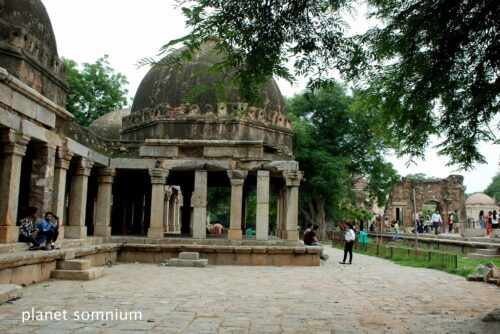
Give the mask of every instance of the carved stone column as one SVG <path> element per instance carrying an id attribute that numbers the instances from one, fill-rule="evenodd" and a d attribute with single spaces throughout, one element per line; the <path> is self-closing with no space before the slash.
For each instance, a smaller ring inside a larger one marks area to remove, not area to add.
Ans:
<path id="1" fill-rule="evenodd" d="M 66 183 L 67 171 L 69 168 L 71 159 L 73 155 L 72 153 L 61 147 L 58 147 L 56 153 L 56 157 L 54 175 L 53 193 L 52 206 L 52 210 L 55 214 L 59 216 L 60 227 L 59 228 L 59 238 L 61 239 L 65 237 L 66 214 L 65 200 L 66 198 Z"/>
<path id="2" fill-rule="evenodd" d="M 195 176 L 194 191 L 192 197 L 191 204 L 193 207 L 193 239 L 206 239 L 206 222 L 207 189 L 207 170 L 195 170 Z"/>
<path id="3" fill-rule="evenodd" d="M 256 213 L 256 240 L 268 240 L 269 230 L 269 189 L 270 191 L 269 182 L 269 171 L 259 170 L 257 173 L 257 196 L 256 200 L 257 204 Z"/>
<path id="4" fill-rule="evenodd" d="M 17 242 L 19 231 L 16 225 L 18 206 L 19 190 L 22 159 L 25 154 L 28 142 L 29 142 L 29 137 L 21 135 L 13 130 L 5 130 L 0 132 L 0 140 L 2 143 L 2 148 L 0 160 L 0 239 L 0 243 L 8 243 Z"/>
<path id="5" fill-rule="evenodd" d="M 152 187 L 151 204 L 150 225 L 147 234 L 149 238 L 156 238 L 156 239 L 164 237 L 163 221 L 164 207 L 164 200 L 165 192 L 164 188 L 168 174 L 168 170 L 161 168 L 155 168 L 149 171 L 150 174 Z"/>
<path id="6" fill-rule="evenodd" d="M 87 235 L 87 230 L 85 225 L 86 215 L 87 196 L 88 186 L 88 179 L 94 162 L 86 158 L 81 157 L 76 160 L 77 166 L 74 174 L 71 179 L 71 184 L 69 206 L 68 225 L 65 229 L 65 238 L 85 238 Z"/>
<path id="7" fill-rule="evenodd" d="M 230 228 L 228 232 L 228 240 L 242 240 L 242 232 L 241 228 L 242 218 L 242 211 L 243 189 L 244 181 L 247 175 L 247 171 L 235 170 L 231 170 L 227 172 L 231 183 L 231 201 L 230 224 Z"/>
<path id="8" fill-rule="evenodd" d="M 284 171 L 283 175 L 285 179 L 287 188 L 287 199 L 286 222 L 286 240 L 297 241 L 299 240 L 298 223 L 298 190 L 303 173 L 299 171 Z"/>
<path id="9" fill-rule="evenodd" d="M 172 195 L 172 190 L 171 186 L 165 186 L 164 208 L 164 215 L 163 219 L 164 233 L 171 233 L 173 229 L 174 228 L 171 228 L 172 225 L 170 221 L 170 199 Z"/>
<path id="10" fill-rule="evenodd" d="M 111 236 L 111 228 L 110 224 L 111 220 L 112 188 L 116 172 L 114 168 L 105 167 L 107 168 L 99 168 L 97 199 L 95 227 L 94 234 L 96 236 L 107 237 Z"/>

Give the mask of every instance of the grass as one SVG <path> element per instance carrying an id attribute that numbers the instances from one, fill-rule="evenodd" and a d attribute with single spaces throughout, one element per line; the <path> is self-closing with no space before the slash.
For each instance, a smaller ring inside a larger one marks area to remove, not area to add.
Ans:
<path id="1" fill-rule="evenodd" d="M 456 253 L 439 251 L 426 248 L 424 249 L 420 249 L 420 256 L 417 257 L 414 253 L 414 248 L 402 246 L 404 247 L 393 247 L 392 251 L 389 253 L 385 247 L 381 247 L 381 254 L 377 255 L 379 257 L 387 259 L 404 266 L 435 269 L 441 270 L 450 273 L 466 277 L 473 272 L 478 265 L 485 265 L 491 262 L 500 267 L 500 259 L 471 259 Z M 372 249 L 368 251 L 357 249 L 353 249 L 357 253 L 373 256 L 377 256 Z M 333 243 L 333 247 L 343 249 L 343 243 Z M 429 261 L 428 256 L 432 257 L 432 261 Z M 456 268 L 455 265 L 455 255 L 456 257 Z"/>

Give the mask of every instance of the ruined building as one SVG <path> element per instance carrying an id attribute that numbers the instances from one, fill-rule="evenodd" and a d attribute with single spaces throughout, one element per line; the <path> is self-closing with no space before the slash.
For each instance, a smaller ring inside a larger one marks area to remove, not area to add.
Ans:
<path id="1" fill-rule="evenodd" d="M 384 217 L 390 221 L 394 220 L 398 220 L 402 226 L 413 226 L 413 221 L 414 207 L 416 207 L 416 212 L 421 213 L 426 205 L 432 206 L 432 208 L 439 211 L 445 223 L 447 214 L 458 209 L 461 224 L 466 221 L 465 199 L 464 195 L 463 176 L 457 175 L 451 175 L 444 179 L 434 180 L 414 180 L 404 177 L 399 181 L 394 182 L 385 208 Z M 415 198 L 413 194 L 415 189 Z"/>
<path id="2" fill-rule="evenodd" d="M 18 236 L 17 222 L 22 207 L 36 206 L 40 212 L 54 211 L 63 221 L 63 232 L 60 237 L 80 239 L 90 236 L 101 237 L 128 235 L 144 235 L 151 239 L 162 239 L 178 233 L 196 239 L 206 239 L 207 188 L 214 186 L 231 188 L 230 223 L 227 240 L 242 240 L 242 217 L 247 189 L 256 187 L 257 197 L 256 239 L 264 241 L 269 239 L 269 197 L 271 191 L 277 196 L 277 239 L 292 242 L 298 241 L 297 222 L 298 189 L 302 175 L 292 153 L 292 134 L 290 120 L 285 111 L 283 99 L 275 82 L 271 78 L 262 90 L 263 106 L 255 107 L 242 103 L 233 89 L 229 88 L 223 100 L 212 90 L 205 91 L 187 102 L 186 96 L 197 86 L 211 84 L 219 78 L 201 70 L 218 60 L 210 44 L 205 45 L 199 55 L 179 69 L 166 65 L 151 69 L 142 82 L 135 96 L 131 110 L 119 110 L 106 115 L 95 121 L 89 129 L 75 125 L 73 115 L 65 110 L 66 93 L 65 69 L 58 56 L 56 41 L 47 12 L 40 0 L 0 1 L 0 243 L 16 243 Z"/>

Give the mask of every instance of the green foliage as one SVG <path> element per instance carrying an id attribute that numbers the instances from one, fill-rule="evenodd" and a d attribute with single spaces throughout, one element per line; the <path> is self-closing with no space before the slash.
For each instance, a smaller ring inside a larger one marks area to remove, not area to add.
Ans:
<path id="1" fill-rule="evenodd" d="M 370 119 L 363 110 L 361 100 L 363 95 L 355 93 L 353 97 L 348 96 L 341 85 L 333 83 L 328 87 L 322 88 L 313 93 L 297 95 L 286 101 L 287 110 L 293 119 L 292 123 L 295 135 L 294 140 L 294 154 L 305 174 L 305 181 L 301 183 L 300 210 L 307 221 L 321 226 L 325 219 L 369 219 L 372 214 L 353 206 L 354 194 L 352 190 L 356 180 L 363 177 L 368 180 L 367 190 L 372 198 L 384 202 L 393 180 L 398 177 L 391 164 L 385 162 L 383 156 L 384 148 L 369 126 Z"/>
<path id="2" fill-rule="evenodd" d="M 357 36 L 348 36 L 341 15 L 359 1 L 337 0 L 328 1 L 312 0 L 269 1 L 251 0 L 188 0 L 180 2 L 191 33 L 166 44 L 161 51 L 167 52 L 179 44 L 186 45 L 177 58 L 188 59 L 208 40 L 217 40 L 217 48 L 224 56 L 224 60 L 216 66 L 221 70 L 230 71 L 233 82 L 240 87 L 240 95 L 248 101 L 258 100 L 258 87 L 273 75 L 292 81 L 294 77 L 287 68 L 287 61 L 294 60 L 295 75 L 310 77 L 309 88 L 316 89 L 331 83 L 333 70 L 338 70 L 345 79 L 350 80 L 367 89 L 365 102 L 371 105 L 372 118 L 371 126 L 385 135 L 386 143 L 392 145 L 399 154 L 408 154 L 413 158 L 422 157 L 432 135 L 442 138 L 440 153 L 449 156 L 453 164 L 468 170 L 477 162 L 486 162 L 476 146 L 479 141 L 495 141 L 489 125 L 498 111 L 500 49 L 499 42 L 500 2 L 492 0 L 467 1 L 463 0 L 365 0 L 371 7 L 371 16 L 382 22 L 377 27 Z"/>
<path id="3" fill-rule="evenodd" d="M 128 83 L 125 76 L 119 73 L 115 73 L 108 63 L 108 56 L 105 55 L 92 64 L 83 63 L 81 69 L 78 68 L 78 64 L 74 61 L 69 59 L 62 59 L 66 66 L 67 80 L 69 87 L 69 92 L 67 95 L 67 100 L 66 109 L 76 116 L 75 122 L 83 126 L 88 126 L 94 120 L 107 113 L 121 108 L 127 104 L 126 95 L 128 91 L 123 87 Z"/>
<path id="4" fill-rule="evenodd" d="M 438 180 L 438 178 L 437 177 L 429 176 L 424 173 L 415 173 L 413 174 L 407 174 L 405 177 L 412 180 L 419 181 L 431 181 Z"/>
<path id="5" fill-rule="evenodd" d="M 494 199 L 496 203 L 500 203 L 500 173 L 497 173 L 488 186 L 484 191 L 484 193 L 488 195 Z"/>

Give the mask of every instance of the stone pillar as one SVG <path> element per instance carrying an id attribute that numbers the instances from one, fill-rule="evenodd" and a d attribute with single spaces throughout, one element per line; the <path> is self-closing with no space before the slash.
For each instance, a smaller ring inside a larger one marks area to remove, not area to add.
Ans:
<path id="1" fill-rule="evenodd" d="M 247 171 L 235 170 L 231 170 L 227 172 L 231 183 L 231 202 L 230 223 L 230 227 L 228 233 L 228 240 L 242 240 L 242 232 L 241 228 L 242 218 L 242 211 L 243 189 L 244 181 L 247 175 Z"/>
<path id="2" fill-rule="evenodd" d="M 82 157 L 76 160 L 77 163 L 75 172 L 71 179 L 70 199 L 69 204 L 68 225 L 65 229 L 65 238 L 85 238 L 87 235 L 87 229 L 85 225 L 86 215 L 88 180 L 94 162 Z"/>
<path id="3" fill-rule="evenodd" d="M 193 207 L 193 238 L 198 239 L 206 239 L 206 220 L 207 212 L 206 208 L 207 204 L 207 170 L 195 170 L 195 178 L 194 191 L 192 197 L 191 203 Z"/>
<path id="4" fill-rule="evenodd" d="M 116 172 L 114 168 L 107 167 L 99 169 L 97 197 L 95 226 L 94 233 L 95 236 L 107 237 L 111 236 L 111 216 L 112 194 L 112 188 Z"/>
<path id="5" fill-rule="evenodd" d="M 30 205 L 36 207 L 41 215 L 42 213 L 49 211 L 53 211 L 52 205 L 53 201 L 54 177 L 54 171 L 56 156 L 56 146 L 50 143 L 34 143 L 34 156 L 32 164 L 30 188 Z"/>
<path id="6" fill-rule="evenodd" d="M 148 238 L 163 238 L 164 236 L 163 221 L 165 188 L 166 178 L 168 175 L 168 170 L 161 168 L 155 168 L 150 170 L 150 174 L 152 187 L 151 204 L 150 224 L 149 228 L 147 232 Z"/>
<path id="7" fill-rule="evenodd" d="M 277 237 L 283 239 L 285 238 L 286 230 L 286 208 L 287 192 L 286 187 L 284 187 L 279 190 L 278 194 L 277 205 Z"/>
<path id="8" fill-rule="evenodd" d="M 22 158 L 25 154 L 28 142 L 29 142 L 29 137 L 21 135 L 12 130 L 6 130 L 1 132 L 0 139 L 2 143 L 2 147 L 0 163 L 0 226 L 0 243 L 10 243 L 18 241 L 18 235 L 19 231 L 16 225 L 18 208 L 19 189 L 21 172 Z"/>
<path id="9" fill-rule="evenodd" d="M 174 220 L 174 229 L 177 234 L 181 234 L 181 222 L 182 218 L 181 214 L 181 209 L 183 205 L 183 199 L 182 192 L 179 190 L 176 201 L 175 200 Z"/>
<path id="10" fill-rule="evenodd" d="M 55 214 L 59 216 L 59 220 L 60 224 L 59 229 L 59 239 L 63 239 L 65 235 L 66 215 L 66 205 L 65 201 L 66 197 L 66 183 L 67 171 L 69 168 L 71 159 L 73 154 L 61 147 L 58 147 L 56 153 L 56 157 L 54 175 L 53 193 L 52 206 L 52 210 Z"/>
<path id="11" fill-rule="evenodd" d="M 257 204 L 256 213 L 256 240 L 268 240 L 269 230 L 269 189 L 270 191 L 269 182 L 269 171 L 259 170 L 257 173 L 257 196 L 256 200 Z"/>
<path id="12" fill-rule="evenodd" d="M 171 186 L 165 186 L 164 208 L 163 224 L 164 228 L 164 233 L 170 232 L 171 233 L 173 229 L 171 228 L 170 217 L 170 199 L 172 194 L 172 190 Z"/>
<path id="13" fill-rule="evenodd" d="M 287 188 L 287 199 L 286 222 L 286 240 L 295 241 L 299 241 L 298 222 L 298 190 L 302 176 L 302 172 L 298 171 L 284 171 L 283 175 L 285 179 Z"/>

